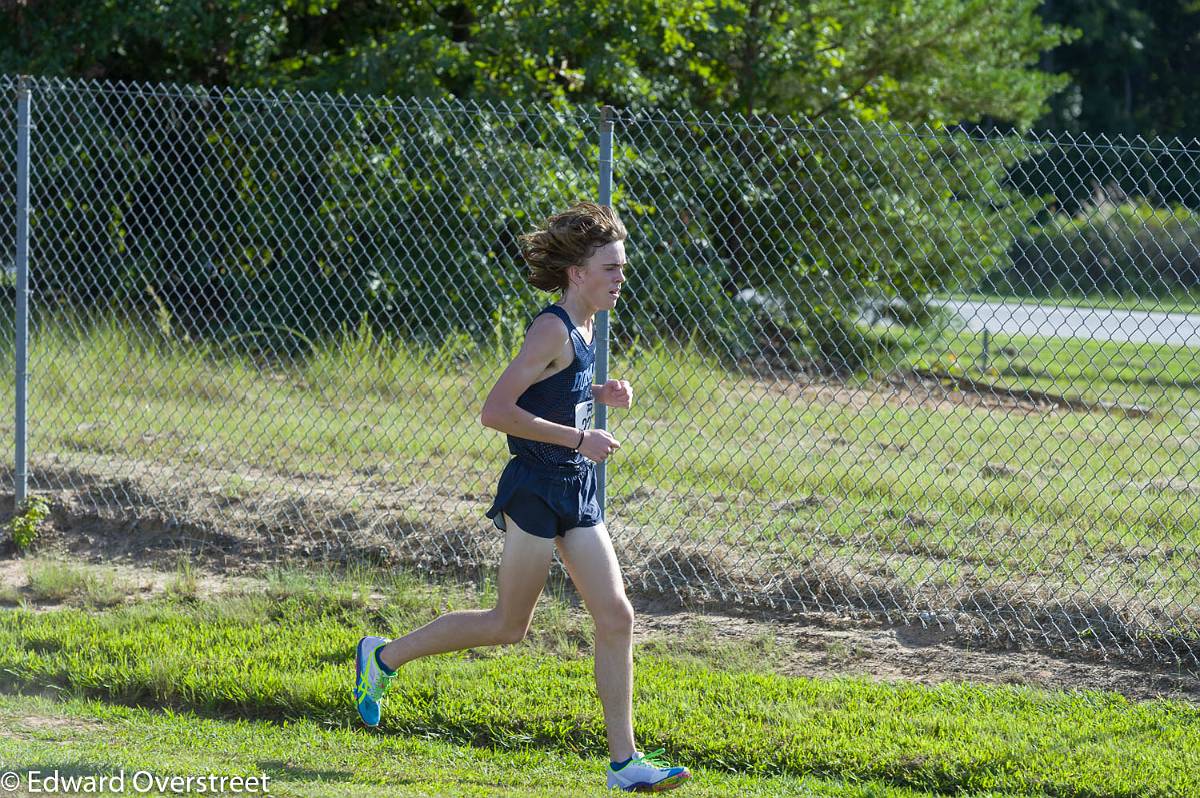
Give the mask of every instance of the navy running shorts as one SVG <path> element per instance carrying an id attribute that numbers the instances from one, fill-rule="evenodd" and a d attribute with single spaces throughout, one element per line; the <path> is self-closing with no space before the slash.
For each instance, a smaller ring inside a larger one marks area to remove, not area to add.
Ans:
<path id="1" fill-rule="evenodd" d="M 505 530 L 503 514 L 507 513 L 522 530 L 539 537 L 552 539 L 572 528 L 595 526 L 603 522 L 603 515 L 597 499 L 596 472 L 594 464 L 588 464 L 580 470 L 563 470 L 514 457 L 505 467 L 500 477 L 495 498 L 486 514 L 500 530 Z"/>

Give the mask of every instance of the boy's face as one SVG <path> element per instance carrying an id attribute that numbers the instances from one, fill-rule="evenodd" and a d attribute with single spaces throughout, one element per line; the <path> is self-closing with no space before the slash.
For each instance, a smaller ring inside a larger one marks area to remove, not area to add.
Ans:
<path id="1" fill-rule="evenodd" d="M 611 310 L 616 306 L 620 291 L 625 279 L 624 270 L 627 263 L 623 241 L 616 241 L 598 248 L 584 263 L 583 268 L 573 268 L 572 289 L 589 305 L 601 310 Z"/>

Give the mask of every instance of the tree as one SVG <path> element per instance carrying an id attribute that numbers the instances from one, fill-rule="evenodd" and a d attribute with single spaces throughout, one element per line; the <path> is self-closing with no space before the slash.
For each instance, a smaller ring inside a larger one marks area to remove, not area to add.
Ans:
<path id="1" fill-rule="evenodd" d="M 536 0 L 458 0 L 446 4 L 365 0 L 187 0 L 166 4 L 152 0 L 83 2 L 32 0 L 0 10 L 0 71 L 208 85 L 263 86 L 422 97 L 590 104 L 606 102 L 624 107 L 887 120 L 944 124 L 990 117 L 1026 126 L 1046 109 L 1046 99 L 1065 82 L 1034 68 L 1042 52 L 1064 40 L 1062 28 L 1040 21 L 1035 0 L 911 0 L 866 4 L 841 0 L 623 0 L 597 5 Z"/>
<path id="2" fill-rule="evenodd" d="M 455 302 L 470 307 L 467 332 L 482 335 L 501 294 L 487 290 L 527 218 L 590 189 L 595 104 L 622 107 L 621 177 L 615 202 L 649 240 L 672 238 L 667 221 L 682 207 L 698 208 L 693 226 L 711 246 L 711 269 L 667 248 L 642 254 L 646 283 L 675 288 L 673 304 L 629 302 L 628 330 L 663 334 L 665 314 L 684 314 L 689 295 L 713 306 L 701 339 L 736 356 L 748 325 L 728 294 L 747 286 L 798 296 L 771 324 L 808 356 L 856 367 L 851 308 L 863 291 L 913 300 L 990 265 L 1031 209 L 1002 191 L 997 178 L 1020 154 L 1013 148 L 974 149 L 947 128 L 985 115 L 1025 126 L 1062 81 L 1031 68 L 1041 51 L 1063 38 L 1062 30 L 1041 24 L 1033 0 L 905 0 L 864 6 L 847 0 L 619 0 L 599 6 L 534 0 L 463 0 L 445 5 L 352 0 L 260 0 L 73 4 L 46 0 L 6 13 L 13 23 L 0 31 L 2 69 L 201 84 L 160 101 L 87 99 L 94 123 L 79 127 L 79 114 L 42 119 L 43 150 L 61 153 L 62 184 L 84 193 L 43 211 L 61 249 L 103 246 L 92 266 L 109 271 L 87 283 L 135 293 L 170 272 L 195 283 L 215 267 L 273 324 L 326 335 L 368 314 L 375 322 L 417 337 L 452 333 L 434 311 Z M 279 113 L 202 86 L 214 83 L 378 95 L 355 105 L 291 107 Z M 459 120 L 413 119 L 413 105 L 386 98 L 411 96 L 478 103 L 507 102 L 507 117 L 475 113 Z M 225 203 L 222 214 L 188 215 L 196 199 Z M 638 119 L 664 121 L 659 138 L 634 135 Z M 461 271 L 451 283 L 435 272 L 451 262 Z"/>
<path id="3" fill-rule="evenodd" d="M 1069 88 L 1052 99 L 1050 112 L 1038 122 L 1053 130 L 1067 132 L 1150 137 L 1154 136 L 1192 138 L 1200 136 L 1200 110 L 1194 100 L 1200 87 L 1200 6 L 1193 0 L 1045 0 L 1041 13 L 1052 24 L 1078 29 L 1080 35 L 1044 54 L 1042 65 L 1048 71 L 1063 71 L 1072 78 Z"/>

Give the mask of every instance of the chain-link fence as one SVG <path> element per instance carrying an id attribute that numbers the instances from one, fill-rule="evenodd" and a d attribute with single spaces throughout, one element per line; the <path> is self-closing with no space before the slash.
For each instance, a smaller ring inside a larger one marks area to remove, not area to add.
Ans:
<path id="1" fill-rule="evenodd" d="M 630 278 L 612 320 L 611 375 L 634 383 L 635 407 L 610 413 L 609 428 L 624 446 L 607 464 L 608 523 L 631 587 L 691 601 L 870 614 L 978 635 L 1093 648 L 1197 664 L 1200 383 L 1200 219 L 1196 194 L 1199 150 L 1176 143 L 1033 138 L 976 131 L 616 112 L 613 203 L 629 227 Z M 501 540 L 483 516 L 508 453 L 503 438 L 477 422 L 484 397 L 520 344 L 528 319 L 550 299 L 525 285 L 516 237 L 553 209 L 598 194 L 600 111 L 40 80 L 32 80 L 32 224 L 29 416 L 30 490 L 54 495 L 62 519 L 109 547 L 178 547 L 260 562 L 302 555 L 446 568 L 494 564 Z M 15 99 L 5 104 L 2 258 L 13 258 Z"/>

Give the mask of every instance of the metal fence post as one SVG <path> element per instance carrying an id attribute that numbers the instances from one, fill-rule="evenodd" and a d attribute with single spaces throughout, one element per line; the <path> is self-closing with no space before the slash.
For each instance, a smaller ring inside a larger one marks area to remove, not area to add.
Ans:
<path id="1" fill-rule="evenodd" d="M 18 138 L 16 238 L 16 276 L 15 383 L 15 465 L 14 478 L 15 512 L 26 497 L 27 487 L 26 416 L 27 382 L 29 228 L 30 194 L 29 190 L 30 168 L 30 127 L 31 77 L 21 75 L 18 84 L 18 115 L 17 134 Z"/>
<path id="2" fill-rule="evenodd" d="M 613 108 L 605 105 L 601 110 L 599 168 L 599 205 L 611 205 L 612 186 L 613 119 Z M 597 323 L 595 333 L 599 337 L 597 345 L 596 373 L 595 378 L 597 384 L 604 384 L 608 378 L 609 320 L 609 311 L 602 311 L 597 314 Z M 597 496 L 602 512 L 606 505 L 606 462 L 602 461 L 597 465 Z M 595 416 L 597 428 L 607 429 L 607 406 L 598 403 Z"/>

